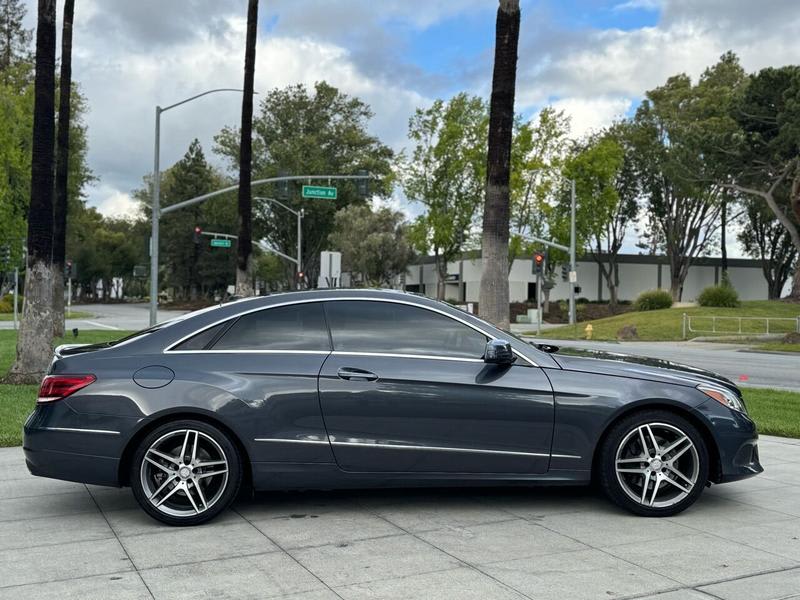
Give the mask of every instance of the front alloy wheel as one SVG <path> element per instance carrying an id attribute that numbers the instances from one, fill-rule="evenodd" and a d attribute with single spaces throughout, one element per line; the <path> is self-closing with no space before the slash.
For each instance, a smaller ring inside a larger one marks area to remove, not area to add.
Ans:
<path id="1" fill-rule="evenodd" d="M 138 449 L 132 467 L 131 482 L 135 497 L 145 511 L 157 519 L 172 525 L 192 525 L 208 521 L 225 509 L 235 497 L 241 483 L 241 463 L 235 447 L 224 433 L 206 423 L 193 421 L 182 421 L 159 427 L 142 441 Z"/>
<path id="2" fill-rule="evenodd" d="M 708 453 L 702 438 L 694 426 L 678 415 L 666 411 L 654 410 L 636 414 L 623 420 L 609 432 L 602 449 L 601 484 L 610 498 L 620 505 L 638 514 L 649 516 L 667 516 L 677 514 L 696 501 L 707 481 L 708 473 Z"/>

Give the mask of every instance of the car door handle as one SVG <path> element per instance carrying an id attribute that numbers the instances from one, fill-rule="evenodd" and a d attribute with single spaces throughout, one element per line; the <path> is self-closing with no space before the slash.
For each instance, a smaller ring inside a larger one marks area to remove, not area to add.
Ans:
<path id="1" fill-rule="evenodd" d="M 337 373 L 338 377 L 345 380 L 360 381 L 374 381 L 378 379 L 377 375 L 368 371 L 360 369 L 347 367 L 343 367 L 338 369 Z"/>

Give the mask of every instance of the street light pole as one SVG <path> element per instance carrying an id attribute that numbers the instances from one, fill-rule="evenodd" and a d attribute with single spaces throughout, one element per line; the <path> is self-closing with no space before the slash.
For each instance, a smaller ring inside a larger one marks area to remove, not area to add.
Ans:
<path id="1" fill-rule="evenodd" d="M 292 261 L 296 263 L 297 285 L 297 289 L 301 288 L 300 274 L 302 273 L 302 220 L 304 216 L 304 208 L 297 211 L 275 199 L 266 197 L 253 197 L 254 200 L 259 200 L 273 203 L 283 208 L 296 216 L 297 222 L 297 240 L 296 259 Z"/>
<path id="2" fill-rule="evenodd" d="M 570 271 L 569 320 L 569 324 L 572 325 L 576 322 L 575 305 L 575 285 L 577 282 L 572 282 L 572 273 L 576 273 L 576 184 L 574 179 L 571 179 L 571 211 L 570 234 Z"/>
<path id="3" fill-rule="evenodd" d="M 149 323 L 151 327 L 155 325 L 157 321 L 158 293 L 159 230 L 159 219 L 161 214 L 160 203 L 160 119 L 162 113 L 206 95 L 219 92 L 243 92 L 243 90 L 234 88 L 219 88 L 203 92 L 163 108 L 155 106 L 154 162 L 152 194 L 152 217 L 150 251 L 151 266 L 150 271 L 150 296 Z"/>

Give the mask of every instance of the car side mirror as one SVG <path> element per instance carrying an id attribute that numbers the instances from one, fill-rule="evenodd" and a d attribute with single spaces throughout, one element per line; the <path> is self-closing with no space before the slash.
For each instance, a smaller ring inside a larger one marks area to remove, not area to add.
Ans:
<path id="1" fill-rule="evenodd" d="M 511 345 L 507 340 L 498 339 L 488 340 L 485 349 L 484 357 L 484 362 L 489 364 L 506 365 L 512 364 L 516 358 L 513 352 Z"/>

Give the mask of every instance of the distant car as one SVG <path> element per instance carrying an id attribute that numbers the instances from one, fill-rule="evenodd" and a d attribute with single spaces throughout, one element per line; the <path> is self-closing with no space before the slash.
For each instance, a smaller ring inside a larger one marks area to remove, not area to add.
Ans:
<path id="1" fill-rule="evenodd" d="M 534 346 L 450 305 L 416 295 L 392 291 L 334 290 L 288 293 L 243 300 L 193 313 L 108 344 L 60 346 L 40 390 L 37 405 L 25 424 L 24 450 L 29 470 L 35 475 L 101 485 L 130 486 L 141 507 L 154 518 L 174 526 L 205 523 L 228 507 L 244 482 L 259 490 L 277 489 L 496 484 L 587 484 L 594 479 L 615 503 L 641 516 L 672 516 L 694 503 L 706 485 L 740 479 L 760 473 L 756 428 L 735 385 L 716 374 L 663 362 L 613 354 L 565 353 L 551 346 Z"/>

